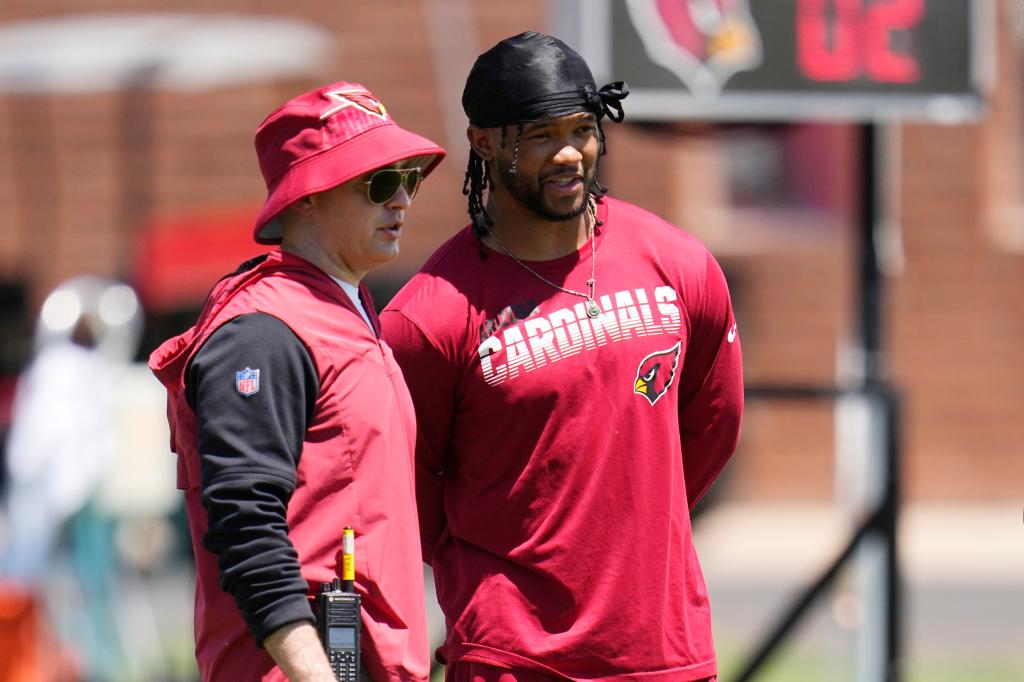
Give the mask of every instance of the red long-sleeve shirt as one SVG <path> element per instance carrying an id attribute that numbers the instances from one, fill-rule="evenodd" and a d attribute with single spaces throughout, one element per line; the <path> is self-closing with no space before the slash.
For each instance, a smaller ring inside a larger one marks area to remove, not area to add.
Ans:
<path id="1" fill-rule="evenodd" d="M 417 495 L 424 557 L 433 566 L 439 601 L 448 621 L 447 640 L 439 655 L 449 661 L 468 660 L 556 673 L 574 679 L 617 679 L 643 672 L 646 679 L 699 680 L 717 673 L 706 589 L 691 538 L 689 510 L 721 472 L 737 443 L 742 405 L 740 346 L 725 280 L 717 263 L 699 242 L 651 214 L 608 197 L 599 205 L 596 250 L 596 288 L 602 316 L 588 319 L 583 299 L 552 287 L 508 257 L 480 245 L 467 228 L 445 243 L 382 313 L 383 332 L 404 371 L 417 412 Z M 591 272 L 591 246 L 554 261 L 529 262 L 527 267 L 563 288 L 584 292 Z"/>

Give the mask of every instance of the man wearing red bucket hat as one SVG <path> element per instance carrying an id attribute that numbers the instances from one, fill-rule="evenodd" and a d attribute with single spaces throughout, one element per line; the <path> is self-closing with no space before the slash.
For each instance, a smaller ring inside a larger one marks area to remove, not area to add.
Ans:
<path id="1" fill-rule="evenodd" d="M 356 531 L 356 590 L 362 594 L 363 677 L 378 680 L 425 680 L 430 672 L 412 471 L 415 424 L 409 393 L 389 347 L 379 338 L 379 326 L 363 275 L 396 257 L 405 214 L 421 181 L 446 154 L 437 144 L 397 126 L 379 100 L 360 84 L 340 82 L 298 96 L 268 116 L 256 132 L 256 151 L 269 194 L 253 228 L 256 242 L 280 245 L 217 283 L 195 326 L 156 349 L 149 365 L 167 389 L 173 450 L 178 454 L 178 486 L 184 490 L 197 568 L 195 625 L 197 662 L 203 680 L 334 680 L 314 627 L 310 599 L 322 584 L 340 576 L 342 529 L 351 525 Z"/>

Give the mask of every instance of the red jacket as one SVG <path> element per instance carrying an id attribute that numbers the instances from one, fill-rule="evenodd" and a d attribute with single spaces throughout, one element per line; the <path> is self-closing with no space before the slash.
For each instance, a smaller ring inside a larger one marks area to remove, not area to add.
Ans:
<path id="1" fill-rule="evenodd" d="M 376 680 L 427 680 L 429 667 L 423 586 L 412 474 L 415 422 L 411 401 L 401 373 L 388 346 L 370 331 L 342 289 L 323 272 L 301 258 L 276 250 L 255 268 L 229 277 L 216 286 L 194 328 L 164 343 L 150 357 L 150 367 L 167 389 L 172 450 L 178 454 L 178 487 L 184 490 L 197 568 L 195 624 L 197 660 L 203 680 L 285 680 L 284 676 L 250 634 L 231 596 L 220 588 L 217 557 L 201 546 L 208 519 L 200 498 L 200 463 L 197 448 L 196 416 L 186 399 L 185 378 L 189 362 L 212 332 L 236 316 L 254 312 L 270 314 L 284 322 L 306 346 L 316 368 L 320 390 L 299 461 L 296 487 L 287 506 L 288 535 L 298 554 L 302 575 L 314 590 L 340 573 L 339 551 L 342 527 L 352 525 L 357 531 L 356 585 L 363 598 L 363 658 L 365 667 Z"/>

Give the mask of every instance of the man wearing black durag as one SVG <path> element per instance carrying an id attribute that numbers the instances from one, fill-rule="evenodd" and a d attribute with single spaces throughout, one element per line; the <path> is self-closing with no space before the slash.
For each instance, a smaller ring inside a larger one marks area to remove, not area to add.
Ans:
<path id="1" fill-rule="evenodd" d="M 675 681 L 716 679 L 717 670 L 707 593 L 691 537 L 689 511 L 717 477 L 737 445 L 742 404 L 740 345 L 726 284 L 717 262 L 697 240 L 641 208 L 608 197 L 596 174 L 605 147 L 603 118 L 621 122 L 627 88 L 621 82 L 598 89 L 581 55 L 551 36 L 528 32 L 503 40 L 476 60 L 463 94 L 471 151 L 464 192 L 469 196 L 470 224 L 442 246 L 382 313 L 383 333 L 403 368 L 417 410 L 417 491 L 424 559 L 433 566 L 439 601 L 447 619 L 447 640 L 437 653 L 451 681 L 509 682 L 557 679 Z"/>

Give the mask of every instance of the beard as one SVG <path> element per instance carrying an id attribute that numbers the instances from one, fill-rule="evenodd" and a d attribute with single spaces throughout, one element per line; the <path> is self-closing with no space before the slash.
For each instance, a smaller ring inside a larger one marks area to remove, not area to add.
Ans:
<path id="1" fill-rule="evenodd" d="M 584 196 L 580 204 L 565 212 L 558 212 L 546 202 L 542 194 L 542 184 L 547 176 L 528 177 L 521 173 L 511 173 L 511 166 L 500 157 L 495 158 L 497 169 L 502 182 L 509 193 L 535 214 L 545 220 L 553 222 L 560 222 L 576 218 L 587 210 L 589 197 L 597 186 L 597 173 L 600 159 L 599 155 L 595 160 L 594 165 L 584 171 L 583 180 Z"/>

